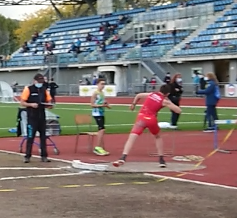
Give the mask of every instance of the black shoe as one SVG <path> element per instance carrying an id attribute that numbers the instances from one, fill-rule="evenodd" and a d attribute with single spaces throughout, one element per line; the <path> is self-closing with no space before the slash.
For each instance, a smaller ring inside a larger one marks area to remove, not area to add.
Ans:
<path id="1" fill-rule="evenodd" d="M 25 158 L 24 161 L 24 163 L 30 163 L 30 158 Z"/>
<path id="2" fill-rule="evenodd" d="M 214 132 L 216 130 L 214 128 L 210 127 L 207 128 L 202 131 L 208 133 L 210 132 Z"/>
<path id="3" fill-rule="evenodd" d="M 161 160 L 160 158 L 159 165 L 161 168 L 166 168 L 166 164 L 163 158 Z"/>
<path id="4" fill-rule="evenodd" d="M 42 162 L 51 162 L 51 160 L 47 159 L 49 158 L 43 157 L 41 159 Z"/>

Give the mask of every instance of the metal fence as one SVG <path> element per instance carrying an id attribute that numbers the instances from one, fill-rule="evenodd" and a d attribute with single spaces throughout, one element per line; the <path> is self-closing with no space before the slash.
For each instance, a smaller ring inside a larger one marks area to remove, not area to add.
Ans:
<path id="1" fill-rule="evenodd" d="M 132 96 L 138 93 L 145 92 L 151 92 L 159 89 L 162 84 L 136 84 L 132 83 L 134 84 L 129 84 L 130 89 L 129 87 L 128 93 L 131 97 Z M 182 84 L 183 88 L 183 92 L 182 96 L 187 97 L 197 96 L 196 95 L 196 89 L 199 89 L 199 87 L 198 87 L 192 83 L 184 83 Z M 225 89 L 224 91 L 225 84 L 229 84 L 227 83 L 220 83 L 219 86 L 222 97 L 225 93 L 224 94 Z"/>
<path id="2" fill-rule="evenodd" d="M 133 84 L 128 84 L 128 89 L 121 93 L 118 93 L 119 96 L 133 96 L 139 93 L 144 92 L 150 92 L 159 90 L 159 89 L 162 84 L 147 84 L 131 83 Z M 77 84 L 68 84 L 70 85 L 64 84 L 59 84 L 58 83 L 59 87 L 57 90 L 57 95 L 72 96 L 79 96 L 79 85 Z M 196 91 L 196 87 L 194 84 L 190 83 L 184 83 L 182 84 L 183 88 L 183 92 L 182 96 L 187 97 L 189 97 L 196 96 L 195 91 Z M 225 84 L 230 84 L 228 83 L 221 83 L 219 84 L 221 95 L 224 96 L 224 91 Z M 18 85 L 17 87 L 17 91 L 18 95 L 21 93 L 25 85 Z"/>

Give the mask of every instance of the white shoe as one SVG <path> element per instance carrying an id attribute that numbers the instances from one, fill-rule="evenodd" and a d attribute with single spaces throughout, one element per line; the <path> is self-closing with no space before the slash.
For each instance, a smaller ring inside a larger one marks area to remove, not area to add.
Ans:
<path id="1" fill-rule="evenodd" d="M 172 126 L 171 124 L 170 128 L 173 129 L 177 129 L 179 127 L 175 126 Z"/>
<path id="2" fill-rule="evenodd" d="M 119 167 L 123 165 L 124 165 L 125 161 L 123 160 L 118 160 L 114 162 L 113 163 L 114 168 L 115 167 Z"/>

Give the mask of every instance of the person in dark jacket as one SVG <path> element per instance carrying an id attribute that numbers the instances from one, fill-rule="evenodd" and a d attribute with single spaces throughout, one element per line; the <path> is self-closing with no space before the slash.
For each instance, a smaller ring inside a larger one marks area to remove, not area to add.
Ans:
<path id="1" fill-rule="evenodd" d="M 207 85 L 206 89 L 197 91 L 197 94 L 201 94 L 205 95 L 206 109 L 206 117 L 208 121 L 208 128 L 204 129 L 204 132 L 213 132 L 214 130 L 214 121 L 219 119 L 218 118 L 218 117 L 216 109 L 217 104 L 221 97 L 217 79 L 215 74 L 213 73 L 207 73 L 205 79 L 207 83 Z"/>
<path id="2" fill-rule="evenodd" d="M 43 86 L 46 88 L 46 91 L 49 87 L 48 79 L 45 75 L 44 80 Z"/>
<path id="3" fill-rule="evenodd" d="M 55 82 L 53 78 L 51 78 L 51 80 L 49 84 L 50 92 L 50 94 L 52 98 L 52 103 L 56 104 L 54 103 L 56 103 L 55 99 L 56 93 L 56 89 L 60 87 L 55 83 Z"/>
<path id="4" fill-rule="evenodd" d="M 40 134 L 40 138 L 41 158 L 42 162 L 52 162 L 46 157 L 48 156 L 47 152 L 46 137 L 46 116 L 45 111 L 46 103 L 50 103 L 52 99 L 49 93 L 43 85 L 44 81 L 44 78 L 42 74 L 36 74 L 34 78 L 34 84 L 29 86 L 25 87 L 21 95 L 20 105 L 26 108 L 27 116 L 27 134 L 26 153 L 24 162 L 29 164 L 32 152 L 32 148 L 34 141 L 37 130 Z"/>
<path id="5" fill-rule="evenodd" d="M 171 77 L 170 72 L 167 72 L 167 73 L 163 81 L 164 83 L 169 84 L 171 80 Z"/>
<path id="6" fill-rule="evenodd" d="M 168 97 L 172 103 L 178 106 L 180 105 L 181 96 L 183 92 L 182 81 L 182 77 L 180 73 L 176 73 L 172 78 L 170 84 L 171 89 L 170 91 L 170 95 Z M 179 114 L 176 113 L 172 111 L 171 120 L 171 127 L 175 129 L 177 128 L 177 123 L 179 118 Z"/>

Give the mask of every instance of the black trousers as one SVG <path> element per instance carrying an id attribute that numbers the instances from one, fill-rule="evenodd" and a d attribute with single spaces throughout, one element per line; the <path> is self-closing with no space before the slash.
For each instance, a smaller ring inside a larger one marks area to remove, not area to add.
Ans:
<path id="1" fill-rule="evenodd" d="M 176 112 L 171 111 L 171 125 L 173 126 L 177 126 L 177 123 L 179 119 L 180 114 L 174 113 Z M 174 98 L 170 99 L 172 102 L 174 104 L 178 106 L 179 106 L 180 98 L 178 98 L 172 97 Z"/>
<path id="2" fill-rule="evenodd" d="M 40 143 L 41 153 L 41 157 L 46 157 L 48 156 L 47 152 L 46 143 L 46 122 L 45 118 L 43 119 L 36 118 L 36 119 L 31 118 L 29 119 L 28 117 L 27 130 L 27 140 L 26 149 L 26 153 L 25 157 L 28 158 L 30 158 L 32 154 L 32 149 L 36 133 L 38 131 L 40 135 Z"/>
<path id="3" fill-rule="evenodd" d="M 206 116 L 208 123 L 208 127 L 210 128 L 214 127 L 214 121 L 217 120 L 218 120 L 217 110 L 216 109 L 216 105 L 207 105 Z"/>
<path id="4" fill-rule="evenodd" d="M 55 98 L 56 93 L 54 92 L 50 92 L 50 94 L 52 98 L 52 103 L 56 103 Z"/>

